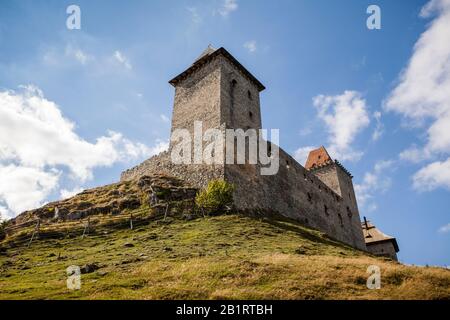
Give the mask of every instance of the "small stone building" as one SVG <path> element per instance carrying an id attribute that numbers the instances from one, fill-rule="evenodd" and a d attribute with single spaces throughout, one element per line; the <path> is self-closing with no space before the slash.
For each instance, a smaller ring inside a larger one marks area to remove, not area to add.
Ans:
<path id="1" fill-rule="evenodd" d="M 396 238 L 385 234 L 369 221 L 364 218 L 362 225 L 367 251 L 375 255 L 388 257 L 396 261 L 397 261 L 397 252 L 399 252 L 399 247 L 397 243 Z"/>

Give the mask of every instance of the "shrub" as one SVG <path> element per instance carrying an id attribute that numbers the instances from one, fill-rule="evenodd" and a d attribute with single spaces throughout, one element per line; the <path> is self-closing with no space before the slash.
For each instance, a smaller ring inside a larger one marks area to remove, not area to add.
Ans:
<path id="1" fill-rule="evenodd" d="M 231 184 L 223 180 L 211 180 L 205 189 L 198 193 L 195 199 L 196 205 L 203 210 L 204 213 L 211 214 L 216 214 L 225 209 L 233 204 L 233 199 L 234 185 Z"/>

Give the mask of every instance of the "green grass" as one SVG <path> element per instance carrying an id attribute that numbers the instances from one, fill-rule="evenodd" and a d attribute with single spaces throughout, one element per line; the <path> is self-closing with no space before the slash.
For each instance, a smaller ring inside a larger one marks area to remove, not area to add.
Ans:
<path id="1" fill-rule="evenodd" d="M 167 221 L 152 221 L 133 230 L 127 229 L 97 228 L 95 233 L 83 239 L 79 236 L 72 238 L 39 240 L 32 242 L 30 249 L 25 246 L 9 248 L 5 254 L 0 256 L 0 299 L 450 299 L 450 271 L 442 268 L 405 266 L 385 259 L 375 258 L 331 240 L 319 232 L 305 228 L 292 221 L 259 219 L 235 215 L 223 215 L 189 221 L 171 218 Z M 95 263 L 102 267 L 98 271 L 81 275 L 82 285 L 80 290 L 68 290 L 66 286 L 66 268 L 71 265 L 81 265 Z M 380 266 L 382 287 L 379 291 L 366 288 L 367 267 L 373 264 Z M 132 243 L 134 247 L 124 247 L 125 243 Z"/>

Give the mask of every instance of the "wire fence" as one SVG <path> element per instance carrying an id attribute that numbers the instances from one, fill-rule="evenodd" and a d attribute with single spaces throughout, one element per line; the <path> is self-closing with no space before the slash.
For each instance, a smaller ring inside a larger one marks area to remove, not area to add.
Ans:
<path id="1" fill-rule="evenodd" d="M 5 229 L 6 237 L 3 242 L 15 247 L 25 246 L 30 247 L 34 241 L 39 240 L 51 239 L 72 238 L 80 237 L 82 239 L 88 236 L 91 238 L 95 236 L 103 237 L 105 232 L 117 229 L 124 229 L 128 228 L 132 230 L 149 224 L 150 222 L 159 220 L 165 222 L 170 213 L 170 203 L 155 207 L 139 209 L 113 216 L 109 215 L 92 215 L 80 220 L 70 221 L 61 221 L 57 222 L 45 221 L 38 219 L 31 220 L 24 223 L 12 226 Z"/>

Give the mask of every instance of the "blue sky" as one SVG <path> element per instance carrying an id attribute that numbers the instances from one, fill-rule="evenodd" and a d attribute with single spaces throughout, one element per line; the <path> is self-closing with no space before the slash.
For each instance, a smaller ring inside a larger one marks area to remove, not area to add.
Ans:
<path id="1" fill-rule="evenodd" d="M 310 148 L 323 145 L 352 172 L 358 195 L 361 217 L 365 215 L 386 233 L 397 237 L 400 247 L 399 260 L 413 264 L 450 265 L 450 129 L 450 5 L 448 0 L 370 1 L 358 0 L 336 1 L 187 0 L 171 1 L 4 1 L 0 3 L 0 201 L 2 216 L 13 216 L 21 211 L 74 193 L 82 189 L 117 181 L 121 171 L 164 149 L 168 140 L 174 91 L 167 81 L 184 70 L 210 44 L 227 49 L 268 88 L 261 95 L 263 128 L 280 128 L 280 145 L 301 161 Z M 382 30 L 369 30 L 366 26 L 367 8 L 371 3 L 381 7 Z M 68 30 L 66 9 L 71 3 L 81 7 L 81 30 Z"/>

